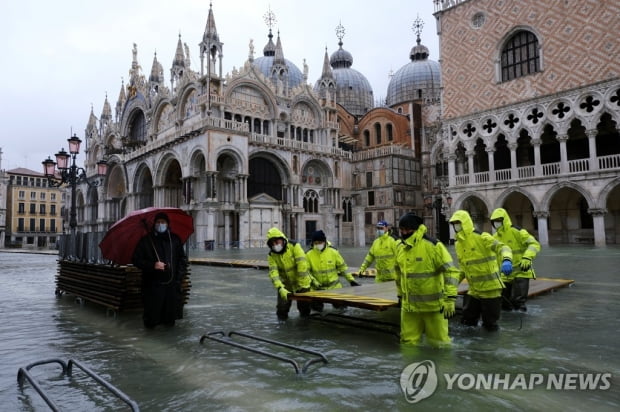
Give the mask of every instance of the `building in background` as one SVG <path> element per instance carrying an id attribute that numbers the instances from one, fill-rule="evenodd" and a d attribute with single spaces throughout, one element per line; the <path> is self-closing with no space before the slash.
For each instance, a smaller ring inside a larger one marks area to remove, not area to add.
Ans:
<path id="1" fill-rule="evenodd" d="M 7 210 L 5 247 L 35 248 L 55 248 L 58 238 L 63 232 L 63 210 L 65 190 L 48 186 L 48 180 L 42 173 L 23 168 L 17 168 L 6 171 L 8 179 L 7 194 Z"/>
<path id="2" fill-rule="evenodd" d="M 5 244 L 6 229 L 7 209 L 7 198 L 8 180 L 9 182 L 8 176 L 6 172 L 2 167 L 2 150 L 0 147 L 0 248 L 4 248 Z"/>
<path id="3" fill-rule="evenodd" d="M 434 138 L 431 154 L 436 180 L 445 181 L 456 208 L 469 210 L 478 228 L 490 231 L 489 214 L 495 207 L 504 207 L 510 214 L 514 223 L 536 233 L 542 244 L 573 243 L 616 244 L 620 242 L 620 58 L 620 3 L 616 0 L 568 0 L 544 2 L 533 0 L 434 0 L 439 38 L 443 87 L 441 125 Z"/>
<path id="4" fill-rule="evenodd" d="M 91 111 L 86 128 L 86 170 L 94 174 L 97 160 L 107 156 L 110 167 L 104 186 L 77 189 L 79 231 L 101 233 L 131 210 L 152 206 L 180 207 L 193 215 L 196 229 L 189 244 L 202 248 L 264 247 L 264 235 L 269 227 L 278 226 L 293 239 L 304 242 L 315 229 L 322 229 L 333 244 L 363 246 L 372 240 L 376 220 L 396 221 L 407 210 L 423 215 L 431 235 L 449 242 L 450 234 L 446 219 L 456 207 L 469 210 L 478 227 L 487 230 L 490 210 L 503 205 L 513 217 L 513 221 L 539 236 L 541 243 L 618 243 L 620 237 L 618 210 L 620 203 L 620 141 L 617 128 L 620 120 L 619 39 L 618 2 L 610 0 L 543 3 L 538 1 L 434 0 L 442 63 L 433 61 L 419 36 L 422 21 L 414 21 L 415 45 L 403 47 L 403 66 L 392 75 L 385 101 L 374 101 L 374 92 L 362 72 L 353 68 L 353 54 L 344 48 L 344 29 L 337 29 L 338 48 L 330 55 L 326 49 L 320 78 L 310 84 L 306 63 L 301 69 L 285 58 L 285 38 L 272 35 L 272 19 L 268 19 L 267 41 L 259 57 L 251 40 L 247 59 L 229 73 L 222 73 L 224 41 L 217 32 L 213 8 L 209 9 L 205 30 L 198 47 L 198 69 L 193 69 L 188 46 L 179 37 L 167 80 L 158 56 L 154 56 L 148 76 L 143 73 L 135 43 L 127 83 L 122 83 L 114 111 L 106 96 L 99 118 Z"/>

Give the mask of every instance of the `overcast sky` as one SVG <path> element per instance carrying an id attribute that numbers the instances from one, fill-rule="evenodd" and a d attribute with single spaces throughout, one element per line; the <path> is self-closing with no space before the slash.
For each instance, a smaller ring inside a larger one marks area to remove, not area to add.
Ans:
<path id="1" fill-rule="evenodd" d="M 72 131 L 83 139 L 92 104 L 95 115 L 100 117 L 106 92 L 113 111 L 119 94 L 122 79 L 127 81 L 132 59 L 133 42 L 138 46 L 138 60 L 146 77 L 150 74 L 154 53 L 163 67 L 166 86 L 170 86 L 170 70 L 179 34 L 189 47 L 192 69 L 199 72 L 199 45 L 205 28 L 210 0 L 107 0 L 103 2 L 84 0 L 20 0 L 3 2 L 0 6 L 0 36 L 2 40 L 0 74 L 0 147 L 3 151 L 1 168 L 8 170 L 21 166 L 41 172 L 41 161 L 65 147 Z M 212 0 L 217 30 L 223 45 L 223 69 L 226 74 L 247 61 L 249 40 L 254 39 L 255 57 L 260 57 L 267 40 L 268 29 L 264 17 L 270 9 L 275 16 L 274 35 L 279 29 L 285 58 L 292 62 L 302 71 L 305 58 L 309 68 L 308 82 L 312 84 L 320 77 L 325 47 L 330 55 L 339 48 L 335 29 L 341 23 L 345 30 L 342 47 L 354 56 L 353 68 L 364 74 L 372 86 L 375 98 L 386 97 L 390 71 L 394 72 L 409 62 L 409 52 L 417 39 L 411 26 L 418 15 L 424 22 L 421 38 L 430 51 L 430 59 L 439 60 L 433 0 L 267 0 Z"/>

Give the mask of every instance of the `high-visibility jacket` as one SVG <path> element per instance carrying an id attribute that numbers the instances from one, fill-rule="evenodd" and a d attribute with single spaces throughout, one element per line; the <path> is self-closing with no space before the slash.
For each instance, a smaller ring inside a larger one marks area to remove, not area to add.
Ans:
<path id="1" fill-rule="evenodd" d="M 309 276 L 307 259 L 303 249 L 300 244 L 288 241 L 283 232 L 276 228 L 271 228 L 268 232 L 267 236 L 268 240 L 274 238 L 282 238 L 286 240 L 285 248 L 282 253 L 277 253 L 270 251 L 268 255 L 269 276 L 275 288 L 279 290 L 282 286 L 291 292 L 296 292 L 302 289 L 309 289 L 311 281 Z"/>
<path id="2" fill-rule="evenodd" d="M 493 236 L 510 247 L 512 251 L 513 271 L 511 275 L 506 277 L 502 272 L 502 279 L 505 281 L 511 281 L 515 278 L 526 278 L 535 279 L 536 276 L 532 265 L 528 271 L 522 271 L 519 266 L 522 259 L 527 258 L 533 261 L 541 249 L 540 243 L 526 230 L 513 225 L 509 216 L 506 210 L 502 208 L 495 209 L 491 216 L 491 221 L 503 217 L 503 223 Z"/>
<path id="3" fill-rule="evenodd" d="M 374 240 L 359 270 L 360 275 L 376 260 L 375 266 L 377 273 L 375 279 L 376 282 L 383 282 L 397 279 L 396 278 L 395 266 L 397 241 L 387 232 Z"/>
<path id="4" fill-rule="evenodd" d="M 505 285 L 500 277 L 500 268 L 498 262 L 508 259 L 512 261 L 512 253 L 509 247 L 486 232 L 479 232 L 474 230 L 473 222 L 468 212 L 458 209 L 451 218 L 449 222 L 460 221 L 462 225 L 462 230 L 456 233 L 456 242 L 455 247 L 459 265 L 461 270 L 461 281 L 464 276 L 469 284 L 468 295 L 480 298 L 492 298 L 501 296 L 501 292 Z"/>
<path id="5" fill-rule="evenodd" d="M 439 312 L 442 307 L 442 300 L 447 299 L 456 299 L 458 291 L 459 276 L 460 272 L 453 262 L 451 255 L 442 243 L 425 235 L 426 227 L 421 224 L 418 229 L 408 238 L 402 241 L 397 250 L 396 264 L 396 271 L 398 276 L 397 285 L 398 295 L 401 299 L 401 309 L 410 312 Z"/>
<path id="6" fill-rule="evenodd" d="M 348 268 L 343 257 L 338 250 L 331 246 L 327 246 L 321 251 L 313 248 L 306 253 L 310 275 L 317 281 L 313 283 L 312 289 L 317 290 L 322 290 L 340 288 L 343 287 L 339 280 L 339 276 L 345 277 L 349 282 L 354 280 L 353 276 L 347 272 Z"/>

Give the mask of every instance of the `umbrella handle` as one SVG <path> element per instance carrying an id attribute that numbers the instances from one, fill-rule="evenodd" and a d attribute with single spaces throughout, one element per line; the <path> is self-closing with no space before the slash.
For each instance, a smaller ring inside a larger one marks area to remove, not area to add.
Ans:
<path id="1" fill-rule="evenodd" d="M 158 261 L 161 261 L 153 241 L 151 237 L 150 236 L 150 230 L 147 224 L 146 219 L 143 218 L 142 221 L 148 234 L 151 244 L 156 255 Z"/>

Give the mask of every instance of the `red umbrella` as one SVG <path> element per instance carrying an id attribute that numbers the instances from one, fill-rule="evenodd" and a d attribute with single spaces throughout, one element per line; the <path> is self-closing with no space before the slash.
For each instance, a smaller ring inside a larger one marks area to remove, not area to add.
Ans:
<path id="1" fill-rule="evenodd" d="M 160 208 L 151 207 L 131 212 L 125 217 L 113 224 L 109 229 L 103 239 L 99 244 L 103 257 L 118 264 L 126 264 L 131 263 L 133 254 L 136 247 L 141 238 L 152 230 L 155 216 L 159 213 L 166 213 L 169 219 L 169 227 L 170 231 L 178 236 L 181 240 L 184 243 L 194 231 L 192 216 L 180 209 L 176 208 Z"/>

